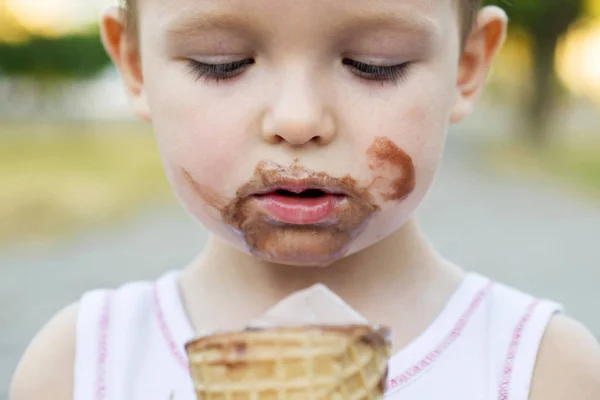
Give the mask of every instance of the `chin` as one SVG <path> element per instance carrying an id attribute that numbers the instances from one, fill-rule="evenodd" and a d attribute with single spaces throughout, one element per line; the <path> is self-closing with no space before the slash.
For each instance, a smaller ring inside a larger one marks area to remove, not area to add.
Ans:
<path id="1" fill-rule="evenodd" d="M 265 236 L 264 231 L 261 236 L 247 242 L 249 252 L 256 258 L 272 263 L 290 266 L 314 268 L 322 268 L 330 266 L 343 258 L 348 254 L 350 245 L 352 241 L 348 235 L 329 231 L 305 229 L 299 230 L 279 229 L 271 229 Z"/>
<path id="2" fill-rule="evenodd" d="M 333 256 L 308 257 L 304 254 L 289 255 L 284 258 L 278 255 L 273 256 L 273 255 L 258 254 L 253 251 L 252 255 L 257 258 L 263 261 L 283 266 L 311 269 L 318 268 L 320 269 L 330 267 L 338 261 L 344 257 L 342 256 Z"/>

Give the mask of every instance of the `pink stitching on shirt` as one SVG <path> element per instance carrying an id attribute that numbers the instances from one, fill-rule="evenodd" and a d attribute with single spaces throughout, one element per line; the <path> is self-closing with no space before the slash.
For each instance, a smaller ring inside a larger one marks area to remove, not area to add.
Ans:
<path id="1" fill-rule="evenodd" d="M 111 291 L 106 294 L 105 302 L 101 314 L 99 324 L 99 333 L 100 331 L 98 347 L 97 372 L 96 389 L 96 400 L 104 400 L 106 397 L 106 374 L 108 354 L 108 338 L 110 322 L 111 303 L 112 303 L 113 292 Z"/>
<path id="2" fill-rule="evenodd" d="M 495 283 L 490 281 L 481 291 L 477 293 L 468 308 L 448 335 L 434 350 L 429 353 L 419 362 L 402 373 L 392 379 L 388 380 L 387 389 L 385 395 L 390 395 L 392 391 L 397 391 L 433 365 L 441 356 L 461 335 L 473 315 L 483 301 L 491 290 Z"/>
<path id="3" fill-rule="evenodd" d="M 523 331 L 533 315 L 540 302 L 536 299 L 528 308 L 525 314 L 518 324 L 513 333 L 503 371 L 503 378 L 501 382 L 499 393 L 499 400 L 506 400 L 509 398 L 510 388 L 510 384 L 513 376 L 514 368 L 514 364 L 519 346 L 522 338 Z"/>
<path id="4" fill-rule="evenodd" d="M 165 319 L 165 318 L 160 302 L 158 291 L 158 284 L 156 281 L 153 288 L 153 295 L 157 317 L 159 324 L 161 330 L 171 353 L 175 358 L 180 365 L 187 370 L 189 370 L 189 365 L 186 357 L 182 354 L 173 338 Z"/>

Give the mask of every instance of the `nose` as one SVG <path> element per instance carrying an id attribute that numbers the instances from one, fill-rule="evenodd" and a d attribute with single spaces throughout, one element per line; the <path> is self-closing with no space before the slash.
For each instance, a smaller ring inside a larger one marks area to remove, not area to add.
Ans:
<path id="1" fill-rule="evenodd" d="M 325 105 L 325 100 L 316 87 L 319 83 L 312 83 L 306 78 L 299 78 L 297 73 L 295 77 L 290 77 L 280 88 L 275 99 L 264 116 L 262 134 L 265 141 L 274 144 L 285 142 L 293 146 L 301 146 L 311 142 L 321 145 L 326 145 L 332 142 L 336 135 L 336 125 L 333 113 Z"/>

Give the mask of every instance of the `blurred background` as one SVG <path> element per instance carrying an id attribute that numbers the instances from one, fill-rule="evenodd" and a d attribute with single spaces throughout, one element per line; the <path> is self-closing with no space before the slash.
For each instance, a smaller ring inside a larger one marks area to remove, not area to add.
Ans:
<path id="1" fill-rule="evenodd" d="M 53 314 L 91 288 L 117 285 L 129 280 L 153 279 L 166 270 L 183 267 L 202 247 L 207 235 L 176 203 L 164 176 L 150 127 L 135 120 L 129 108 L 117 72 L 112 68 L 99 40 L 97 20 L 107 0 L 0 0 L 0 399 L 6 399 L 9 379 L 19 358 L 31 338 Z M 511 19 L 509 40 L 493 70 L 486 94 L 473 118 L 451 129 L 446 156 L 435 187 L 419 212 L 424 228 L 441 251 L 453 261 L 529 292 L 564 303 L 569 314 L 584 321 L 600 337 L 600 289 L 600 65 L 600 0 L 520 0 L 503 4 Z"/>

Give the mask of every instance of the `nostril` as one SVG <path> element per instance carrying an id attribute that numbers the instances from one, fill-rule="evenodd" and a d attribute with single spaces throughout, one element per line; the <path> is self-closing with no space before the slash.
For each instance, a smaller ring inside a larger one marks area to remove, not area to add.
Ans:
<path id="1" fill-rule="evenodd" d="M 315 136 L 310 140 L 312 141 L 316 144 L 318 145 L 322 145 L 326 143 L 325 142 L 322 136 L 318 135 L 316 136 Z"/>
<path id="2" fill-rule="evenodd" d="M 309 143 L 313 143 L 319 145 L 327 144 L 320 135 L 311 136 L 305 135 L 307 136 L 302 137 L 290 135 L 283 135 L 275 134 L 268 138 L 269 143 L 274 144 L 280 144 L 284 142 L 288 143 L 294 146 L 301 146 L 305 145 Z"/>
<path id="3" fill-rule="evenodd" d="M 299 146 L 310 144 L 321 146 L 327 145 L 333 141 L 336 135 L 336 124 L 332 113 L 325 110 L 322 113 L 317 110 L 304 110 L 300 107 L 291 107 L 276 108 L 265 113 L 262 122 L 262 135 L 264 140 L 271 144 L 281 144 L 285 143 L 294 146 Z"/>
<path id="4" fill-rule="evenodd" d="M 286 140 L 282 136 L 278 135 L 273 135 L 269 138 L 270 140 L 268 141 L 272 144 L 279 144 Z"/>

